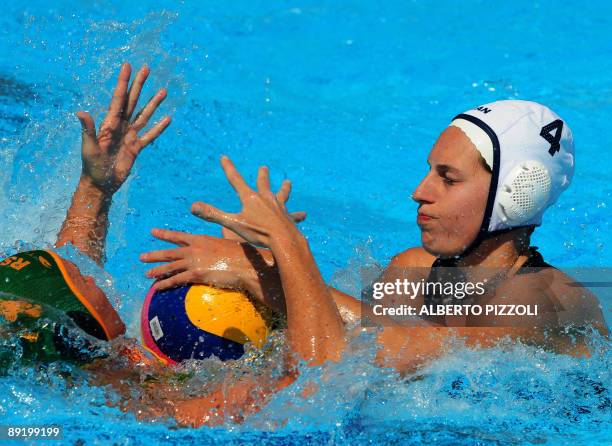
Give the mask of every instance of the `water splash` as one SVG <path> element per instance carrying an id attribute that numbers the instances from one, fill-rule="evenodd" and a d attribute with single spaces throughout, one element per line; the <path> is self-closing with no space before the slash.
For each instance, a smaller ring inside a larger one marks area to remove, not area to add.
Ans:
<path id="1" fill-rule="evenodd" d="M 75 26 L 87 30 L 84 35 L 69 33 L 63 42 L 62 49 L 52 56 L 45 55 L 48 64 L 54 67 L 48 71 L 48 78 L 28 84 L 7 79 L 1 94 L 8 98 L 6 108 L 11 110 L 16 103 L 23 102 L 28 105 L 23 117 L 25 123 L 21 132 L 5 140 L 0 155 L 4 165 L 10 168 L 0 170 L 0 207 L 3 211 L 0 218 L 0 224 L 3 228 L 0 247 L 4 250 L 11 246 L 14 240 L 25 240 L 41 247 L 52 244 L 63 219 L 80 172 L 80 127 L 73 113 L 81 109 L 90 111 L 98 126 L 105 113 L 112 94 L 116 74 L 121 63 L 127 60 L 132 62 L 135 70 L 146 62 L 155 70 L 144 91 L 142 98 L 149 98 L 158 88 L 165 87 L 174 93 L 163 106 L 167 114 L 172 114 L 183 101 L 186 84 L 183 77 L 175 74 L 181 55 L 171 54 L 163 49 L 164 34 L 176 19 L 176 13 L 154 13 L 132 23 L 109 22 L 90 22 L 89 26 Z M 115 197 L 111 215 L 113 229 L 108 251 L 109 257 L 125 244 L 125 228 L 123 224 L 129 211 L 127 200 L 130 180 Z M 25 40 L 31 51 L 48 49 L 46 39 L 39 37 L 52 32 L 57 17 L 32 16 L 25 14 Z M 32 66 L 23 77 L 37 80 L 41 72 L 38 66 Z M 57 78 L 52 77 L 51 72 L 70 73 Z"/>

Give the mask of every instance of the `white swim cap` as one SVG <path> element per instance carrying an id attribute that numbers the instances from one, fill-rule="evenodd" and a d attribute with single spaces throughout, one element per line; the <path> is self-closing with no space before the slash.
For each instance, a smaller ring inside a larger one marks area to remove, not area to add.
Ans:
<path id="1" fill-rule="evenodd" d="M 477 148 L 492 171 L 492 176 L 487 205 L 479 236 L 475 242 L 488 235 L 518 227 L 540 225 L 545 210 L 555 203 L 561 192 L 569 186 L 574 172 L 574 146 L 572 133 L 568 125 L 553 111 L 539 103 L 517 100 L 503 100 L 483 105 L 456 116 L 451 124 L 461 129 Z"/>

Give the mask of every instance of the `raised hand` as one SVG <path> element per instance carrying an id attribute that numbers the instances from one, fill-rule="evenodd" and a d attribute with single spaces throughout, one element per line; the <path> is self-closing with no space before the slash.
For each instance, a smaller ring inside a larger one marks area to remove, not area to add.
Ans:
<path id="1" fill-rule="evenodd" d="M 192 213 L 207 221 L 217 223 L 234 232 L 252 244 L 268 247 L 272 252 L 275 267 L 273 271 L 278 273 L 275 280 L 270 282 L 282 288 L 282 294 L 276 292 L 278 308 L 284 308 L 287 319 L 287 340 L 291 350 L 301 358 L 314 365 L 319 365 L 328 360 L 339 360 L 346 344 L 344 325 L 331 292 L 324 281 L 305 237 L 300 233 L 285 206 L 271 190 L 268 168 L 264 167 L 259 168 L 257 180 L 257 191 L 251 189 L 227 157 L 222 157 L 221 163 L 228 180 L 238 195 L 242 205 L 241 212 L 234 214 L 225 212 L 205 203 L 197 202 L 192 205 Z"/>
<path id="2" fill-rule="evenodd" d="M 267 247 L 271 246 L 273 236 L 280 233 L 292 233 L 297 232 L 294 222 L 296 215 L 300 218 L 306 218 L 304 213 L 289 214 L 286 209 L 284 200 L 279 200 L 271 190 L 270 185 L 269 172 L 267 167 L 260 167 L 258 172 L 257 185 L 257 191 L 250 188 L 228 157 L 221 157 L 221 163 L 228 180 L 238 195 L 242 205 L 242 211 L 237 214 L 226 213 L 208 204 L 201 202 L 197 202 L 192 205 L 192 213 L 205 220 L 219 224 L 237 234 L 245 240 L 253 244 Z M 290 189 L 290 185 L 286 179 L 280 192 L 287 196 Z"/>
<path id="3" fill-rule="evenodd" d="M 133 119 L 132 117 L 145 81 L 149 74 L 149 69 L 145 66 L 137 74 L 131 86 L 128 88 L 131 72 L 130 64 L 124 63 L 121 68 L 118 80 L 108 112 L 97 134 L 93 120 L 89 113 L 80 110 L 77 114 L 82 126 L 82 174 L 73 196 L 71 204 L 57 238 L 56 247 L 69 243 L 102 265 L 104 258 L 104 249 L 108 225 L 108 215 L 113 195 L 121 186 L 129 175 L 135 160 L 142 149 L 160 135 L 170 123 L 170 117 L 165 117 L 142 135 L 137 135 L 144 128 L 159 105 L 166 98 L 166 89 L 161 89 Z"/>
<path id="4" fill-rule="evenodd" d="M 282 204 L 286 207 L 286 204 L 289 199 L 291 191 L 291 184 L 290 180 L 285 180 L 279 190 L 276 194 L 276 199 Z M 236 241 L 245 242 L 246 240 L 237 234 L 230 230 L 222 226 L 221 230 L 223 238 Z M 305 220 L 306 216 L 306 212 L 295 212 L 289 214 L 295 223 L 299 223 Z"/>
<path id="5" fill-rule="evenodd" d="M 93 185 L 105 193 L 112 194 L 121 186 L 128 176 L 137 157 L 141 150 L 157 138 L 170 124 L 171 118 L 166 116 L 139 137 L 138 133 L 146 127 L 150 119 L 167 94 L 166 89 L 160 89 L 139 113 L 133 117 L 141 91 L 150 71 L 146 65 L 137 73 L 130 87 L 131 66 L 125 62 L 121 68 L 108 113 L 103 121 L 97 134 L 93 118 L 88 112 L 80 111 L 76 114 L 82 125 L 82 176 L 91 181 Z"/>

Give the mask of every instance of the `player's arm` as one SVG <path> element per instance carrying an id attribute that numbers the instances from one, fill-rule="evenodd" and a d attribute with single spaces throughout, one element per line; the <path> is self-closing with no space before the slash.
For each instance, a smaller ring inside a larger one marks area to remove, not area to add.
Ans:
<path id="1" fill-rule="evenodd" d="M 151 234 L 158 239 L 174 244 L 175 248 L 143 253 L 140 258 L 145 263 L 164 263 L 147 271 L 147 277 L 157 279 L 156 288 L 162 290 L 189 283 L 202 283 L 222 288 L 239 289 L 246 291 L 253 297 L 281 314 L 286 315 L 285 297 L 279 272 L 274 257 L 269 249 L 257 248 L 250 244 L 233 239 L 228 239 L 168 230 L 154 229 Z M 326 286 L 345 325 L 360 320 L 362 308 L 368 308 L 362 301 L 330 286 Z"/>
<path id="2" fill-rule="evenodd" d="M 147 277 L 159 279 L 155 287 L 162 290 L 189 283 L 203 283 L 220 287 L 244 289 L 255 298 L 282 314 L 286 314 L 285 298 L 277 265 L 272 252 L 268 249 L 255 247 L 229 231 L 223 231 L 225 238 L 221 238 L 160 229 L 154 229 L 151 234 L 160 240 L 174 244 L 175 248 L 144 253 L 140 258 L 145 263 L 164 263 L 147 271 Z M 361 316 L 362 302 L 354 297 L 332 287 L 327 287 L 344 323 L 356 322 Z M 399 268 L 432 266 L 433 257 L 420 248 L 412 248 L 394 257 L 385 271 L 384 276 Z M 284 187 L 277 194 L 277 200 L 285 204 L 290 190 Z M 305 218 L 304 212 L 291 214 L 295 222 Z"/>
<path id="3" fill-rule="evenodd" d="M 113 195 L 121 186 L 127 178 L 140 151 L 158 137 L 170 123 L 170 117 L 165 117 L 147 131 L 140 135 L 159 105 L 166 98 L 166 89 L 161 89 L 138 114 L 134 114 L 140 94 L 149 72 L 146 66 L 139 70 L 130 87 L 131 66 L 126 62 L 121 68 L 118 80 L 108 112 L 97 133 L 94 122 L 89 113 L 81 111 L 76 114 L 82 125 L 82 173 L 64 222 L 58 235 L 56 247 L 70 243 L 100 264 L 103 262 L 105 243 L 108 225 L 108 215 Z"/>
<path id="4" fill-rule="evenodd" d="M 279 202 L 271 190 L 268 169 L 260 166 L 257 181 L 257 190 L 251 189 L 227 157 L 222 157 L 221 162 L 228 180 L 237 193 L 242 204 L 241 213 L 232 214 L 224 212 L 206 203 L 197 202 L 192 205 L 192 212 L 204 220 L 219 224 L 233 231 L 252 244 L 270 248 L 275 260 L 284 293 L 287 319 L 287 336 L 288 344 L 296 356 L 312 364 L 320 364 L 328 360 L 338 360 L 346 342 L 344 325 L 329 291 L 321 275 L 305 238 L 299 231 L 283 203 Z"/>
<path id="5" fill-rule="evenodd" d="M 390 262 L 375 282 L 388 282 L 392 283 L 397 279 L 402 279 L 406 278 L 416 281 L 421 277 L 410 277 L 414 274 L 423 274 L 423 271 L 428 271 L 435 258 L 426 252 L 423 248 L 418 247 L 416 248 L 410 248 L 393 257 Z M 367 313 L 367 318 L 370 323 L 381 325 L 386 325 L 394 323 L 393 320 L 385 316 L 375 316 L 369 304 L 332 287 L 328 287 L 345 323 L 350 322 L 354 322 L 362 318 L 362 312 L 364 309 Z M 408 301 L 408 303 L 416 306 L 420 306 L 420 301 Z M 394 296 L 389 296 L 389 300 L 393 300 Z M 424 320 L 422 325 L 429 325 Z"/>
<path id="6" fill-rule="evenodd" d="M 136 349 L 131 348 L 136 357 L 123 353 L 132 363 L 131 367 L 124 367 L 121 362 L 108 364 L 107 360 L 85 366 L 88 370 L 88 377 L 92 385 L 101 386 L 109 386 L 120 395 L 119 404 L 122 410 L 133 412 L 141 419 L 154 419 L 172 417 L 181 425 L 196 427 L 204 425 L 216 425 L 228 422 L 240 423 L 250 415 L 258 411 L 267 404 L 271 396 L 293 383 L 298 376 L 294 368 L 281 377 L 259 373 L 251 375 L 229 372 L 222 382 L 212 386 L 207 392 L 203 389 L 202 396 L 188 396 L 180 382 L 177 381 L 173 371 L 162 366 L 154 361 L 150 362 Z M 141 378 L 146 374 L 157 378 L 143 383 Z M 139 397 L 134 399 L 134 386 L 138 387 Z M 118 357 L 115 361 L 124 361 Z"/>
<path id="7" fill-rule="evenodd" d="M 256 247 L 244 241 L 188 233 L 161 229 L 152 229 L 152 235 L 160 240 L 174 244 L 175 248 L 143 253 L 140 257 L 141 261 L 147 263 L 163 263 L 146 271 L 147 277 L 158 279 L 155 286 L 159 291 L 190 283 L 201 283 L 216 286 L 221 288 L 242 289 L 258 300 L 281 314 L 286 314 L 285 298 L 277 264 L 270 249 Z M 350 312 L 349 316 L 359 315 L 359 301 L 348 295 L 328 286 L 339 307 L 345 308 Z"/>
<path id="8" fill-rule="evenodd" d="M 153 229 L 152 234 L 155 238 L 175 245 L 175 248 L 143 253 L 140 257 L 141 261 L 147 263 L 163 263 L 162 265 L 152 268 L 146 272 L 147 277 L 158 279 L 155 285 L 159 291 L 190 283 L 202 283 L 222 288 L 239 289 L 246 291 L 253 297 L 281 314 L 286 314 L 285 300 L 278 270 L 272 253 L 269 249 L 255 247 L 237 234 L 223 227 L 222 230 L 223 238 L 162 229 Z M 284 206 L 288 201 L 291 190 L 291 182 L 286 179 L 276 194 L 276 200 Z M 288 214 L 295 224 L 306 219 L 306 212 L 293 212 Z"/>
<path id="9" fill-rule="evenodd" d="M 297 376 L 287 375 L 281 378 L 257 377 L 250 376 L 236 377 L 232 376 L 231 381 L 227 385 L 223 385 L 203 397 L 185 399 L 176 401 L 168 411 L 180 424 L 195 427 L 206 425 L 216 425 L 228 422 L 241 423 L 249 416 L 261 410 L 273 395 L 293 383 Z"/>

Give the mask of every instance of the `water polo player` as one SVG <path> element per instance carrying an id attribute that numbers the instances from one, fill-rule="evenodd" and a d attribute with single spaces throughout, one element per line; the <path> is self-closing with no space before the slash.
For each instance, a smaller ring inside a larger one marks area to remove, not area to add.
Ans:
<path id="1" fill-rule="evenodd" d="M 223 388 L 202 389 L 208 393 L 203 397 L 182 394 L 175 386 L 185 375 L 176 375 L 159 361 L 147 357 L 133 339 L 125 339 L 112 345 L 120 351 L 110 356 L 108 346 L 95 340 L 112 340 L 125 332 L 125 326 L 110 302 L 91 277 L 83 275 L 75 264 L 59 256 L 53 249 L 19 252 L 0 261 L 0 317 L 4 320 L 0 334 L 18 339 L 21 344 L 21 359 L 27 361 L 51 361 L 60 360 L 76 362 L 88 370 L 88 379 L 95 385 L 111 385 L 122 397 L 119 404 L 124 409 L 132 409 L 141 417 L 174 417 L 179 423 L 196 425 L 222 422 L 228 415 L 237 418 L 257 408 L 265 398 L 293 381 L 293 376 L 260 382 L 240 376 L 234 382 L 239 384 L 228 391 Z M 171 120 L 167 116 L 139 136 L 166 95 L 165 89 L 160 90 L 138 114 L 134 115 L 139 96 L 149 72 L 148 67 L 142 67 L 129 87 L 131 66 L 123 64 L 109 110 L 97 134 L 92 117 L 83 111 L 77 114 L 82 126 L 82 174 L 57 240 L 56 248 L 70 243 L 99 264 L 103 263 L 109 212 L 113 195 L 127 178 L 138 154 L 165 130 Z M 192 296 L 217 294 L 234 305 L 244 307 L 242 292 L 223 293 L 198 285 L 189 288 L 188 293 Z M 227 337 L 235 341 L 231 349 L 210 352 L 238 357 L 245 340 L 235 333 Z M 143 386 L 138 370 L 155 375 L 155 379 Z M 129 382 L 144 392 L 136 399 Z M 0 356 L 0 370 L 8 367 L 4 356 Z M 211 309 L 195 305 L 196 312 Z M 159 359 L 169 362 L 162 352 Z M 257 333 L 261 342 L 266 334 Z M 170 311 L 159 316 L 173 316 Z M 254 329 L 269 328 L 261 324 Z M 179 335 L 186 334 L 184 326 Z M 250 403 L 250 409 L 243 408 Z"/>
<path id="2" fill-rule="evenodd" d="M 499 101 L 475 108 L 457 116 L 442 133 L 432 149 L 428 159 L 430 170 L 414 192 L 413 199 L 419 203 L 417 221 L 421 231 L 422 247 L 409 249 L 395 256 L 382 277 L 391 283 L 402 268 L 426 268 L 430 276 L 447 266 L 470 272 L 467 267 L 497 268 L 505 274 L 486 303 L 537 305 L 542 309 L 537 321 L 514 317 L 511 323 L 497 315 L 464 318 L 459 325 L 446 318 L 424 317 L 412 324 L 404 324 L 388 318 L 378 335 L 380 364 L 410 371 L 423 361 L 441 354 L 454 336 L 462 336 L 469 345 L 491 346 L 507 336 L 555 350 L 576 354 L 585 353 L 584 340 L 574 341 L 564 328 L 592 326 L 605 334 L 607 330 L 597 299 L 583 287 L 572 286 L 572 280 L 546 263 L 529 241 L 533 229 L 541 224 L 544 212 L 570 184 L 574 167 L 574 146 L 571 132 L 566 122 L 544 105 L 525 101 Z M 267 167 L 260 168 L 255 191 L 248 186 L 228 158 L 222 158 L 222 167 L 243 204 L 240 214 L 229 214 L 204 203 L 194 203 L 192 212 L 205 220 L 217 223 L 239 235 L 248 243 L 269 248 L 252 251 L 239 241 L 160 230 L 152 231 L 157 238 L 177 244 L 179 248 L 143 254 L 143 262 L 167 262 L 149 271 L 149 276 L 163 279 L 157 284 L 161 290 L 187 282 L 200 282 L 245 289 L 262 301 L 286 313 L 289 345 L 298 356 L 312 364 L 339 359 L 346 342 L 344 320 L 360 317 L 361 305 L 358 300 L 325 285 L 305 239 L 289 216 L 284 205 L 271 191 Z M 445 301 L 434 295 L 420 296 L 423 302 L 454 305 L 453 298 Z"/>
<path id="3" fill-rule="evenodd" d="M 51 250 L 37 250 L 13 255 L 0 262 L 0 315 L 11 323 L 8 328 L 20 338 L 25 358 L 39 360 L 61 359 L 88 362 L 99 354 L 85 336 L 79 336 L 84 332 L 93 339 L 110 340 L 124 333 L 125 327 L 118 314 L 91 277 L 81 275 L 76 265 L 60 257 Z M 159 90 L 138 114 L 134 114 L 141 91 L 149 73 L 148 67 L 143 67 L 136 75 L 130 87 L 131 66 L 125 63 L 121 68 L 117 84 L 108 112 L 97 133 L 92 117 L 86 112 L 76 113 L 82 125 L 82 173 L 65 220 L 59 233 L 56 248 L 70 243 L 97 262 L 102 263 L 108 223 L 108 215 L 113 195 L 127 178 L 139 152 L 161 134 L 170 123 L 170 117 L 165 117 L 139 136 L 166 95 L 165 89 Z M 81 330 L 71 330 L 74 325 Z"/>

